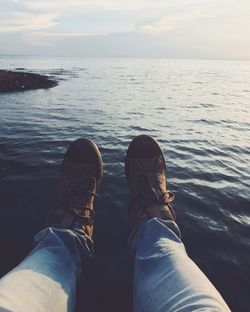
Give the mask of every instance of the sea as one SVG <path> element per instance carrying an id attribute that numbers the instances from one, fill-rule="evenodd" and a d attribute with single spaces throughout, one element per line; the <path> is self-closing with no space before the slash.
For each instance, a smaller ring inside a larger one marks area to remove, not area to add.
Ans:
<path id="1" fill-rule="evenodd" d="M 0 68 L 38 73 L 57 79 L 58 85 L 52 89 L 0 94 L 0 248 L 1 252 L 0 271 L 2 276 L 21 261 L 31 248 L 34 235 L 45 226 L 47 213 L 56 205 L 58 194 L 58 181 L 63 155 L 72 141 L 81 137 L 93 140 L 97 143 L 103 156 L 104 166 L 104 176 L 96 203 L 95 236 L 95 253 L 92 260 L 85 269 L 78 286 L 77 311 L 131 311 L 132 301 L 133 260 L 127 253 L 127 241 L 129 233 L 128 212 L 130 197 L 124 171 L 124 158 L 128 145 L 135 136 L 142 134 L 150 135 L 157 139 L 164 152 L 167 166 L 167 187 L 175 193 L 176 199 L 173 205 L 188 254 L 216 286 L 232 310 L 238 312 L 249 311 L 250 301 L 250 122 L 250 61 L 94 58 L 11 56 L 0 56 Z"/>

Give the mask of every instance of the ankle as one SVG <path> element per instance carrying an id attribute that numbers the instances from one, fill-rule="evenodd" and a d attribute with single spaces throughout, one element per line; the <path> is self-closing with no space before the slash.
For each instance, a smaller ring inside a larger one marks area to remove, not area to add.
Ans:
<path id="1" fill-rule="evenodd" d="M 157 203 L 153 203 L 147 206 L 146 206 L 144 210 L 146 215 L 150 218 L 160 218 L 160 219 L 176 221 L 176 216 L 173 210 L 171 205 L 168 203 L 163 204 Z"/>

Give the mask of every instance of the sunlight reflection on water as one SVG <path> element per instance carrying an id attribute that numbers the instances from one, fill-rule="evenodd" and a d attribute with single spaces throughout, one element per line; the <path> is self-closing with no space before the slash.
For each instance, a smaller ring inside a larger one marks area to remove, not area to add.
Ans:
<path id="1" fill-rule="evenodd" d="M 127 236 L 127 209 L 129 201 L 128 192 L 123 170 L 123 164 L 126 148 L 133 137 L 142 133 L 150 134 L 159 140 L 166 157 L 170 187 L 176 194 L 176 201 L 174 206 L 188 251 L 221 291 L 229 304 L 237 311 L 247 311 L 246 299 L 250 281 L 246 258 L 250 253 L 249 231 L 249 175 L 249 145 L 250 131 L 249 96 L 250 62 L 230 61 L 91 59 L 16 57 L 11 60 L 1 57 L 0 68 L 24 67 L 35 72 L 51 75 L 59 80 L 59 85 L 52 89 L 0 95 L 0 144 L 6 148 L 0 150 L 0 192 L 3 206 L 2 219 L 16 223 L 27 222 L 26 229 L 32 239 L 30 222 L 36 225 L 36 229 L 42 226 L 46 214 L 56 201 L 56 183 L 63 154 L 71 141 L 79 137 L 87 137 L 96 141 L 100 146 L 105 164 L 105 175 L 100 192 L 102 199 L 97 202 L 97 248 L 109 248 L 104 239 L 108 226 L 119 227 L 119 235 L 110 238 L 110 243 L 117 250 L 116 257 L 124 255 Z M 126 275 L 128 268 L 120 258 L 122 265 L 119 270 Z M 237 289 L 230 283 L 237 279 Z M 110 260 L 100 251 L 102 259 Z M 90 284 L 98 280 L 97 275 Z M 234 255 L 230 261 L 230 253 Z"/>

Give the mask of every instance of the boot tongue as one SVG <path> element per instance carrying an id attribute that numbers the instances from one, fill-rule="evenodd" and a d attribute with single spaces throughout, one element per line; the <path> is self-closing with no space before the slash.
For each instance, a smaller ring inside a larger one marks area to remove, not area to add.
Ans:
<path id="1" fill-rule="evenodd" d="M 85 208 L 93 209 L 93 205 L 94 197 L 96 189 L 96 180 L 93 178 L 88 178 L 84 177 L 86 178 L 78 178 L 70 179 L 71 188 L 68 188 L 67 192 L 64 192 L 63 196 L 61 200 L 61 204 L 66 208 L 66 210 L 76 210 L 80 209 L 81 210 Z"/>
<path id="2" fill-rule="evenodd" d="M 78 192 L 74 200 L 76 206 L 82 208 L 86 207 L 90 209 L 93 209 L 94 194 L 95 194 L 96 188 L 96 183 L 95 179 L 93 179 L 89 178 L 91 179 L 86 179 L 84 182 L 83 188 Z"/>

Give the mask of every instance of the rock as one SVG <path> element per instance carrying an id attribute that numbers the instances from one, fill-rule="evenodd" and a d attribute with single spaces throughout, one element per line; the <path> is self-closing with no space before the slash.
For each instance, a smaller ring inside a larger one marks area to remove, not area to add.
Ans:
<path id="1" fill-rule="evenodd" d="M 23 72 L 8 71 L 4 70 L 0 70 L 0 93 L 21 91 L 37 89 L 45 89 L 50 88 L 55 86 L 59 83 L 58 82 L 47 77 L 42 75 L 38 74 Z"/>

